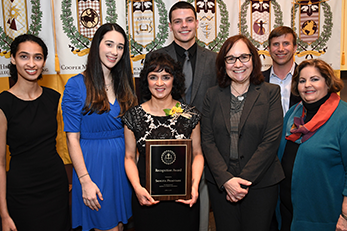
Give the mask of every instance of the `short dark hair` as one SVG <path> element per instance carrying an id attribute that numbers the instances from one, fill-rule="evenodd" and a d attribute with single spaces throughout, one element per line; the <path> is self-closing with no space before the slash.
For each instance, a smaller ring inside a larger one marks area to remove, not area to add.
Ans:
<path id="1" fill-rule="evenodd" d="M 194 12 L 195 18 L 196 20 L 197 18 L 197 14 L 195 9 L 193 5 L 187 2 L 183 1 L 180 1 L 176 3 L 170 8 L 169 15 L 169 21 L 171 24 L 172 17 L 172 13 L 174 10 L 181 9 L 190 9 Z"/>
<path id="2" fill-rule="evenodd" d="M 43 57 L 44 57 L 44 61 L 46 61 L 48 54 L 48 49 L 46 45 L 41 38 L 31 34 L 23 34 L 16 37 L 11 44 L 10 49 L 11 54 L 15 59 L 18 49 L 19 45 L 24 42 L 30 41 L 31 42 L 37 43 L 42 49 Z M 10 62 L 9 67 L 11 79 L 15 82 L 17 82 L 18 76 L 16 65 L 12 64 L 12 62 Z M 42 77 L 42 72 L 38 77 L 38 79 L 41 79 Z"/>
<path id="3" fill-rule="evenodd" d="M 218 82 L 220 87 L 224 88 L 230 85 L 231 83 L 231 78 L 227 75 L 226 70 L 225 57 L 226 55 L 233 46 L 238 40 L 242 40 L 247 46 L 251 53 L 252 57 L 253 68 L 252 72 L 250 76 L 250 82 L 253 84 L 258 85 L 264 81 L 264 78 L 261 72 L 261 67 L 262 65 L 256 48 L 255 47 L 246 36 L 239 34 L 241 35 L 236 35 L 229 38 L 225 41 L 220 50 L 218 54 L 216 59 L 217 77 Z"/>
<path id="4" fill-rule="evenodd" d="M 299 96 L 298 87 L 298 85 L 301 71 L 305 68 L 305 67 L 310 66 L 317 68 L 320 73 L 325 80 L 326 83 L 328 87 L 328 92 L 331 93 L 336 93 L 342 90 L 344 86 L 344 84 L 342 80 L 336 77 L 332 68 L 329 64 L 324 61 L 320 59 L 311 59 L 309 60 L 305 60 L 300 63 L 296 69 L 293 76 L 292 81 L 292 90 L 291 88 L 292 94 Z"/>
<path id="5" fill-rule="evenodd" d="M 297 36 L 295 32 L 294 32 L 292 28 L 285 26 L 281 26 L 277 27 L 271 31 L 269 36 L 268 41 L 269 46 L 271 46 L 271 42 L 272 38 L 279 37 L 286 34 L 292 34 L 293 36 L 293 42 L 292 40 L 294 47 L 297 43 Z"/>
<path id="6" fill-rule="evenodd" d="M 174 79 L 173 81 L 173 85 L 171 93 L 172 97 L 176 100 L 180 99 L 181 95 L 185 92 L 185 79 L 183 74 L 181 65 L 177 62 L 169 55 L 165 53 L 156 52 L 151 54 L 150 58 L 145 63 L 143 68 L 140 73 L 140 82 L 141 96 L 144 101 L 151 99 L 151 93 L 148 87 L 148 81 L 147 77 L 150 72 L 160 72 L 164 70 L 168 73 L 172 75 Z"/>

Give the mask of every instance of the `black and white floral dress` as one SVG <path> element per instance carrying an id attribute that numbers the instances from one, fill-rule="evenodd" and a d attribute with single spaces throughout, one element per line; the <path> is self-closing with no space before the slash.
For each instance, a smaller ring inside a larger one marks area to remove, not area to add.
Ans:
<path id="1" fill-rule="evenodd" d="M 192 115 L 190 119 L 180 116 L 176 118 L 169 116 L 154 116 L 144 111 L 141 105 L 136 106 L 127 111 L 123 117 L 122 120 L 127 127 L 133 132 L 136 139 L 136 143 L 139 154 L 139 159 L 137 165 L 141 184 L 144 188 L 146 183 L 145 150 L 145 143 L 146 139 L 189 139 L 193 130 L 200 120 L 201 116 L 200 112 L 196 109 L 185 104 L 181 104 L 182 109 Z M 153 231 L 158 230 L 174 231 L 179 230 L 185 230 L 189 231 L 198 230 L 199 226 L 199 201 L 191 208 L 187 205 L 171 201 L 162 201 L 153 206 L 141 206 L 135 194 L 134 193 L 132 200 L 133 213 L 136 231 L 149 230 Z"/>

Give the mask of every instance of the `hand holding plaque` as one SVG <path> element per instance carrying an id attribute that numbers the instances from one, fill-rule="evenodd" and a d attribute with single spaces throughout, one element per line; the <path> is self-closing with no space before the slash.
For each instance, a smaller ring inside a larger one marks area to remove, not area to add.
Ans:
<path id="1" fill-rule="evenodd" d="M 146 188 L 151 196 L 156 200 L 173 200 L 182 199 L 186 200 L 190 199 L 191 189 L 191 139 L 162 139 L 160 140 L 146 140 Z"/>

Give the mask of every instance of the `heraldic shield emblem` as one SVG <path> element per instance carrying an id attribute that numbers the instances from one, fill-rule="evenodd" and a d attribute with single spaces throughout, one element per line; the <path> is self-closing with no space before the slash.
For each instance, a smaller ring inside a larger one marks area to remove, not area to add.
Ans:
<path id="1" fill-rule="evenodd" d="M 326 52 L 327 48 L 326 44 L 330 39 L 333 26 L 332 19 L 332 12 L 327 0 L 308 0 L 302 1 L 296 0 L 292 9 L 293 14 L 292 23 L 292 27 L 298 35 L 298 44 L 297 53 L 298 57 L 313 58 L 316 56 L 320 56 Z M 322 25 L 321 21 L 324 21 L 324 24 Z"/>
<path id="2" fill-rule="evenodd" d="M 136 0 L 132 2 L 132 33 L 133 37 L 138 43 L 144 47 L 154 40 L 155 35 L 154 18 L 153 2 L 151 1 L 144 1 Z"/>
<path id="3" fill-rule="evenodd" d="M 197 1 L 196 2 L 196 7 L 197 17 L 199 21 L 199 26 L 197 32 L 197 38 L 202 42 L 207 45 L 213 41 L 216 37 L 217 36 L 217 32 L 216 27 L 217 29 L 216 12 L 216 4 L 214 0 L 199 0 Z"/>
<path id="4" fill-rule="evenodd" d="M 103 4 L 101 0 L 80 0 L 74 1 L 76 5 L 74 15 L 71 9 L 73 0 L 61 0 L 61 8 L 62 12 L 60 15 L 64 32 L 69 39 L 72 44 L 68 44 L 68 45 L 72 53 L 81 56 L 87 55 L 89 53 L 89 49 L 90 43 L 97 29 L 103 24 L 102 17 L 102 6 Z M 106 22 L 117 22 L 116 5 L 116 1 L 110 1 L 105 5 L 107 6 L 106 13 Z M 75 23 L 77 22 L 77 28 Z"/>
<path id="5" fill-rule="evenodd" d="M 94 34 L 101 24 L 101 5 L 100 1 L 96 0 L 78 0 L 77 8 L 78 14 L 78 20 L 79 32 L 84 36 L 91 40 L 92 40 Z"/>
<path id="6" fill-rule="evenodd" d="M 195 7 L 197 14 L 197 18 L 199 21 L 199 28 L 197 29 L 196 36 L 197 42 L 200 46 L 205 47 L 210 50 L 218 52 L 224 42 L 228 39 L 229 35 L 229 29 L 230 25 L 229 18 L 229 14 L 225 3 L 221 0 L 188 0 L 187 2 L 193 4 L 195 1 Z M 219 10 L 220 19 L 217 17 L 218 13 L 217 10 Z M 217 27 L 219 22 L 219 28 Z"/>
<path id="7" fill-rule="evenodd" d="M 188 0 L 187 2 L 193 4 L 195 1 L 195 7 L 197 14 L 197 18 L 199 21 L 199 27 L 197 30 L 196 36 L 197 42 L 200 46 L 205 47 L 210 50 L 218 52 L 220 48 L 229 36 L 229 26 L 230 28 L 229 15 L 226 5 L 222 0 Z M 216 16 L 218 15 L 217 10 L 219 10 L 220 19 Z M 219 28 L 217 27 L 219 22 Z"/>
<path id="8" fill-rule="evenodd" d="M 0 32 L 2 39 L 0 42 L 0 56 L 4 56 L 6 58 L 10 58 L 10 45 L 15 37 L 22 34 L 27 33 L 35 35 L 38 35 L 41 30 L 42 24 L 42 12 L 40 8 L 40 0 L 31 0 L 30 3 L 31 13 L 30 11 L 31 19 L 31 23 L 29 26 L 28 19 L 28 5 L 27 0 L 3 0 L 2 3 L 3 23 L 0 27 Z"/>
<path id="9" fill-rule="evenodd" d="M 148 53 L 155 49 L 161 48 L 166 41 L 168 37 L 169 29 L 167 17 L 168 13 L 167 14 L 166 6 L 162 0 L 127 0 L 127 9 L 129 30 L 131 57 L 134 62 L 141 60 L 141 63 L 144 59 L 147 52 Z"/>
<path id="10" fill-rule="evenodd" d="M 257 48 L 260 55 L 266 56 L 270 56 L 268 51 L 266 50 L 268 46 L 268 37 L 272 29 L 283 25 L 283 18 L 281 8 L 276 0 L 256 0 L 252 1 L 250 0 L 246 0 L 241 6 L 239 27 L 240 29 L 240 33 L 246 36 Z"/>
<path id="11" fill-rule="evenodd" d="M 13 39 L 19 35 L 27 32 L 28 28 L 27 10 L 27 6 L 26 1 L 12 1 L 8 0 L 3 2 L 4 23 L 5 33 L 10 37 Z"/>
<path id="12" fill-rule="evenodd" d="M 252 1 L 252 6 L 251 13 L 252 11 L 251 17 L 252 15 L 251 23 L 252 27 L 251 32 L 251 36 L 257 41 L 262 44 L 266 41 L 267 41 L 269 34 L 271 30 L 270 11 L 270 6 L 271 2 L 269 1 Z"/>

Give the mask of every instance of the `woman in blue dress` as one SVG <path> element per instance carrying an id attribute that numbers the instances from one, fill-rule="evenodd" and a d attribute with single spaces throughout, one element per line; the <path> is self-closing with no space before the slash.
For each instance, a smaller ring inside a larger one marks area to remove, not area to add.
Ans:
<path id="1" fill-rule="evenodd" d="M 124 157 L 125 153 L 123 124 L 120 118 L 127 109 L 137 104 L 133 83 L 127 37 L 124 31 L 119 25 L 108 23 L 101 26 L 96 32 L 93 39 L 87 61 L 86 70 L 82 73 L 69 79 L 65 87 L 62 105 L 64 124 L 64 129 L 67 135 L 67 145 L 74 168 L 73 174 L 72 201 L 72 224 L 73 228 L 81 226 L 83 231 L 92 229 L 99 230 L 123 230 L 123 224 L 127 223 L 132 214 L 131 209 L 131 188 L 124 169 Z"/>

